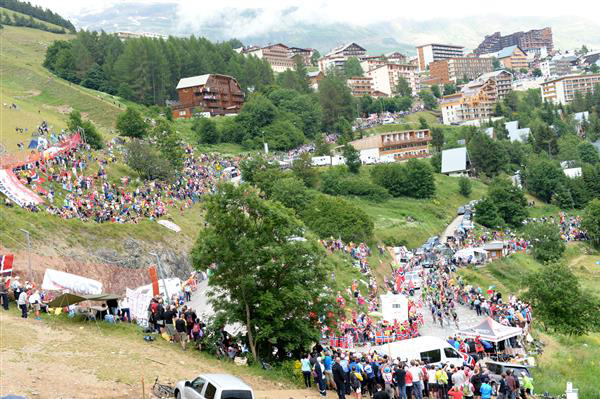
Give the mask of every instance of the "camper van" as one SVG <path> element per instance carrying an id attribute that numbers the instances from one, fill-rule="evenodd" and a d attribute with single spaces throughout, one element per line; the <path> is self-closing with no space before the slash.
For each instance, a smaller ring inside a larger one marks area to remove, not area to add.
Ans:
<path id="1" fill-rule="evenodd" d="M 457 366 L 463 366 L 464 359 L 462 355 L 446 341 L 440 338 L 432 336 L 424 336 L 416 338 L 398 341 L 392 343 L 370 348 L 380 353 L 387 354 L 395 359 L 399 357 L 403 361 L 418 360 L 423 361 L 427 364 L 451 364 Z"/>

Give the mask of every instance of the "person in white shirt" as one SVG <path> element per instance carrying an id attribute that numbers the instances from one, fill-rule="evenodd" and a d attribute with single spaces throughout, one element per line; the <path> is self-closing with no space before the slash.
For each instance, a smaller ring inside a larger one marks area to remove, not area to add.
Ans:
<path id="1" fill-rule="evenodd" d="M 21 291 L 18 297 L 17 303 L 22 313 L 22 318 L 27 318 L 27 295 L 26 291 Z"/>
<path id="2" fill-rule="evenodd" d="M 35 290 L 35 292 L 29 296 L 28 301 L 32 308 L 33 308 L 36 320 L 40 320 L 41 297 L 38 290 Z"/>
<path id="3" fill-rule="evenodd" d="M 131 321 L 131 319 L 129 305 L 127 297 L 124 297 L 120 302 L 121 317 L 122 321 L 132 322 Z"/>
<path id="4" fill-rule="evenodd" d="M 463 367 L 459 367 L 452 375 L 452 381 L 454 386 L 461 386 L 465 383 L 466 379 L 465 373 L 463 369 Z"/>
<path id="5" fill-rule="evenodd" d="M 415 361 L 411 361 L 411 366 L 408 371 L 411 373 L 413 380 L 413 387 L 412 391 L 416 399 L 423 399 L 422 390 L 423 390 L 422 375 L 422 369 L 416 365 Z"/>

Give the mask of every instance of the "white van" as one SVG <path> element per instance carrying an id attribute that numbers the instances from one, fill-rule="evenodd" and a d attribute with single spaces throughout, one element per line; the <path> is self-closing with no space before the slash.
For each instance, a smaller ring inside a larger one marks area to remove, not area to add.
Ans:
<path id="1" fill-rule="evenodd" d="M 418 360 L 423 361 L 427 364 L 451 364 L 457 366 L 462 366 L 464 361 L 462 355 L 446 341 L 440 338 L 432 336 L 424 336 L 416 338 L 393 342 L 393 343 L 372 347 L 370 348 L 380 354 L 386 354 L 395 359 L 399 357 L 402 361 Z"/>

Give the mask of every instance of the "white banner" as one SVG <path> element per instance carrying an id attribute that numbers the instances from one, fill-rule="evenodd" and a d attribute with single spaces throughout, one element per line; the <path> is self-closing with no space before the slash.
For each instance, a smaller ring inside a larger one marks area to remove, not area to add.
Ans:
<path id="1" fill-rule="evenodd" d="M 138 292 L 132 289 L 126 288 L 126 295 L 131 315 L 131 317 L 137 321 L 138 325 L 143 326 L 148 326 L 148 307 L 152 298 L 152 295 L 147 293 Z"/>
<path id="2" fill-rule="evenodd" d="M 408 300 L 406 296 L 402 295 L 387 294 L 387 295 L 380 295 L 383 319 L 388 322 L 392 323 L 395 321 L 402 323 L 408 320 Z"/>
<path id="3" fill-rule="evenodd" d="M 14 174 L 12 171 L 5 169 L 0 169 L 0 191 L 8 197 L 12 201 L 18 205 L 23 207 L 32 203 L 39 204 L 44 201 L 36 194 L 23 185 Z"/>
<path id="4" fill-rule="evenodd" d="M 95 295 L 102 294 L 102 283 L 98 281 L 72 274 L 51 269 L 46 269 L 42 285 L 42 289 L 46 290 L 67 291 L 77 294 L 86 294 Z"/>

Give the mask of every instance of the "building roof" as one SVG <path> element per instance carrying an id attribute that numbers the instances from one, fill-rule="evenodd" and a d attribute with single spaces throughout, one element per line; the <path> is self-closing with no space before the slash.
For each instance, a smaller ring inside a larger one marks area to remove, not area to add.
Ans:
<path id="1" fill-rule="evenodd" d="M 571 178 L 582 176 L 582 169 L 581 167 L 577 167 L 575 168 L 571 168 L 563 169 L 564 174 L 568 177 Z"/>
<path id="2" fill-rule="evenodd" d="M 502 250 L 504 247 L 504 242 L 502 241 L 490 241 L 492 242 L 485 243 L 483 247 L 484 249 L 485 250 Z"/>
<path id="3" fill-rule="evenodd" d="M 177 90 L 183 88 L 193 87 L 206 84 L 210 75 L 211 74 L 206 74 L 202 75 L 190 77 L 180 79 L 180 80 L 176 88 Z"/>
<path id="4" fill-rule="evenodd" d="M 501 50 L 496 53 L 496 58 L 500 59 L 503 58 L 510 57 L 519 46 L 515 45 L 511 46 L 510 46 L 502 48 Z"/>
<path id="5" fill-rule="evenodd" d="M 479 80 L 485 81 L 491 78 L 495 78 L 502 74 L 503 73 L 509 74 L 512 78 L 512 74 L 509 72 L 505 70 L 498 70 L 496 71 L 485 73 L 481 75 L 476 79 Z"/>
<path id="6" fill-rule="evenodd" d="M 585 120 L 589 120 L 589 112 L 587 111 L 582 111 L 584 112 L 579 112 L 574 114 L 574 119 L 578 122 L 580 123 L 584 121 Z"/>
<path id="7" fill-rule="evenodd" d="M 464 46 L 461 46 L 449 44 L 431 43 L 426 44 L 420 45 L 415 48 L 418 48 L 428 46 L 438 46 L 451 47 L 459 49 L 464 49 Z"/>
<path id="8" fill-rule="evenodd" d="M 467 169 L 467 160 L 468 156 L 466 147 L 457 148 L 445 150 L 442 151 L 442 160 L 441 173 L 448 173 L 466 171 Z"/>
<path id="9" fill-rule="evenodd" d="M 332 55 L 334 55 L 345 50 L 347 48 L 353 45 L 354 45 L 358 47 L 364 51 L 366 51 L 366 49 L 354 42 L 351 42 L 337 47 L 333 49 L 328 53 L 324 56 L 326 57 Z"/>
<path id="10" fill-rule="evenodd" d="M 529 138 L 530 132 L 530 128 L 523 128 L 521 129 L 517 129 L 510 131 L 509 129 L 508 135 L 511 142 L 517 141 L 524 142 Z"/>
<path id="11" fill-rule="evenodd" d="M 508 121 L 510 122 L 505 122 L 505 127 L 509 133 L 510 132 L 518 129 L 518 121 Z"/>

